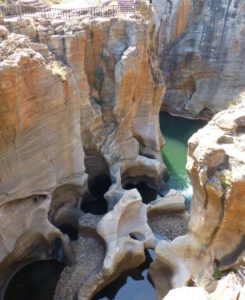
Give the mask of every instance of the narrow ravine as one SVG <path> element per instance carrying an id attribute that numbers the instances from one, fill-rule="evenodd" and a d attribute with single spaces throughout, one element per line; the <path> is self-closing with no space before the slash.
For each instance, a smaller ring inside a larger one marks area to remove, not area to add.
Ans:
<path id="1" fill-rule="evenodd" d="M 192 187 L 186 170 L 187 154 L 187 143 L 190 136 L 207 123 L 203 121 L 187 119 L 172 116 L 166 112 L 160 112 L 160 124 L 162 133 L 164 136 L 166 143 L 162 152 L 163 158 L 170 174 L 167 183 L 168 188 L 176 189 L 183 193 L 187 200 L 187 207 L 189 207 L 192 194 Z M 106 287 L 97 295 L 92 300 L 122 300 L 126 299 L 135 300 L 152 300 L 157 299 L 156 296 L 155 290 L 148 276 L 148 268 L 155 254 L 151 249 L 146 256 L 146 262 L 141 266 L 135 269 L 123 273 L 114 281 Z M 141 192 L 142 197 L 146 196 L 150 195 L 143 189 Z M 176 219 L 176 216 L 170 216 L 168 217 Z M 161 239 L 163 238 L 160 234 L 157 238 Z"/>
<path id="2" fill-rule="evenodd" d="M 206 125 L 206 121 L 186 119 L 178 117 L 172 116 L 166 112 L 160 112 L 160 124 L 161 130 L 165 140 L 165 145 L 162 150 L 163 159 L 168 169 L 169 173 L 169 177 L 167 181 L 168 187 L 182 192 L 185 197 L 187 201 L 187 206 L 189 207 L 192 194 L 192 189 L 189 177 L 186 170 L 187 156 L 187 143 L 189 138 L 199 129 Z"/>

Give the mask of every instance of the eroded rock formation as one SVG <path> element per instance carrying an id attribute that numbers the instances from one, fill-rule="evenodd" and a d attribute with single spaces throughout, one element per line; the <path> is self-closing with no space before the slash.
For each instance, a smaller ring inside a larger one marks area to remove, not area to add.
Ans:
<path id="1" fill-rule="evenodd" d="M 106 190 L 99 192 L 94 191 L 95 183 L 104 185 L 106 179 L 107 189 L 112 185 L 106 196 L 110 209 L 116 204 L 123 194 L 122 179 L 126 181 L 143 182 L 156 190 L 165 170 L 160 153 L 163 142 L 159 126 L 158 115 L 164 90 L 164 82 L 156 60 L 154 23 L 150 20 L 146 22 L 140 15 L 133 18 L 125 17 L 90 20 L 76 24 L 60 22 L 20 20 L 8 21 L 1 27 L 0 62 L 0 90 L 1 107 L 0 140 L 0 228 L 1 267 L 0 283 L 1 297 L 4 292 L 4 286 L 9 278 L 22 266 L 33 260 L 53 258 L 63 253 L 58 259 L 71 264 L 73 252 L 68 237 L 60 231 L 70 226 L 74 231 L 78 230 L 84 201 L 91 202 L 91 206 L 102 201 Z M 37 251 L 32 248 L 38 243 Z"/>
<path id="2" fill-rule="evenodd" d="M 172 288 L 196 283 L 210 289 L 214 269 L 224 270 L 238 263 L 244 249 L 244 173 L 244 98 L 235 106 L 219 114 L 190 140 L 188 168 L 192 179 L 194 194 L 188 235 L 175 238 L 180 232 L 186 234 L 188 217 L 185 212 L 184 198 L 173 192 L 160 199 L 157 190 L 165 169 L 160 152 L 163 142 L 159 127 L 158 115 L 165 90 L 163 74 L 168 84 L 164 107 L 172 112 L 190 117 L 209 117 L 224 107 L 240 92 L 243 85 L 242 61 L 243 43 L 236 40 L 242 35 L 238 21 L 243 19 L 241 2 L 186 1 L 168 1 L 163 5 L 156 6 L 155 16 L 145 3 L 134 16 L 96 19 L 73 22 L 38 20 L 7 20 L 0 28 L 0 207 L 0 299 L 8 281 L 14 273 L 24 265 L 35 260 L 55 258 L 70 265 L 65 267 L 55 293 L 55 299 L 74 299 L 87 300 L 127 268 L 137 267 L 145 260 L 145 249 L 155 248 L 157 255 L 150 272 L 160 299 Z M 142 184 L 154 190 L 156 200 L 150 204 L 143 203 L 140 194 L 130 188 Z M 158 233 L 167 240 L 157 240 Z M 230 30 L 236 33 L 228 40 Z M 238 58 L 232 63 L 228 56 Z M 72 230 L 69 240 L 67 233 Z M 102 211 L 96 208 L 103 205 Z M 95 209 L 94 215 L 88 213 Z"/>
<path id="3" fill-rule="evenodd" d="M 193 185 L 193 195 L 188 235 L 176 238 L 173 242 L 160 241 L 156 248 L 157 257 L 151 267 L 150 273 L 158 292 L 159 300 L 165 295 L 167 289 L 196 284 L 212 290 L 213 275 L 216 270 L 226 270 L 239 263 L 244 253 L 244 239 L 245 225 L 244 221 L 245 207 L 245 168 L 245 138 L 244 125 L 245 107 L 244 94 L 237 99 L 238 104 L 218 114 L 202 129 L 192 136 L 188 143 L 188 161 L 187 165 Z"/>
<path id="4" fill-rule="evenodd" d="M 202 118 L 209 119 L 214 114 L 226 108 L 230 102 L 243 92 L 244 88 L 244 53 L 245 49 L 244 36 L 244 13 L 245 7 L 243 1 L 232 1 L 228 0 L 222 1 L 213 0 L 209 1 L 201 0 L 173 0 L 169 1 L 161 0 L 152 0 L 160 25 L 159 35 L 161 48 L 161 68 L 163 72 L 166 84 L 166 92 L 163 103 L 163 109 L 167 110 L 174 114 L 194 118 Z"/>
<path id="5" fill-rule="evenodd" d="M 119 276 L 123 271 L 135 268 L 141 265 L 146 260 L 145 249 L 154 249 L 158 241 L 152 229 L 148 223 L 148 215 L 155 211 L 161 212 L 163 218 L 173 213 L 184 214 L 185 210 L 184 198 L 177 194 L 159 199 L 147 205 L 142 202 L 141 194 L 135 189 L 123 192 L 121 198 L 111 211 L 103 216 L 96 216 L 88 214 L 79 217 L 79 228 L 78 241 L 72 245 L 76 254 L 76 263 L 71 266 L 67 266 L 61 274 L 61 278 L 56 288 L 54 299 L 62 299 L 71 300 L 75 298 L 82 300 L 89 300 L 100 290 Z M 91 247 L 88 248 L 87 244 Z"/>

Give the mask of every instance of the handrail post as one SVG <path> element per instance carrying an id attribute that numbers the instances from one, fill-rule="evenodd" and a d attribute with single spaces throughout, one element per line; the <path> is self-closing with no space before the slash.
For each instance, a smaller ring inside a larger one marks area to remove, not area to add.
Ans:
<path id="1" fill-rule="evenodd" d="M 18 7 L 17 12 L 18 10 L 19 18 L 22 19 L 22 14 L 21 5 L 16 6 Z"/>

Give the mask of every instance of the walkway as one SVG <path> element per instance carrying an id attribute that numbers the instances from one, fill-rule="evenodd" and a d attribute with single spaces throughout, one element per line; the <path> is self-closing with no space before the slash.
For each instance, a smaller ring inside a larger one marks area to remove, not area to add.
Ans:
<path id="1" fill-rule="evenodd" d="M 121 14 L 134 14 L 136 9 L 136 4 L 131 0 L 120 0 L 117 5 L 99 6 L 88 7 L 84 7 L 71 8 L 71 3 L 67 3 L 67 7 L 60 8 L 59 6 L 53 7 L 43 7 L 39 5 L 0 5 L 0 16 L 7 18 L 27 18 L 34 17 L 48 19 L 60 19 L 64 20 L 77 19 L 81 19 L 87 17 L 104 17 L 113 16 Z M 73 3 L 76 2 L 78 3 L 78 1 L 73 1 Z"/>

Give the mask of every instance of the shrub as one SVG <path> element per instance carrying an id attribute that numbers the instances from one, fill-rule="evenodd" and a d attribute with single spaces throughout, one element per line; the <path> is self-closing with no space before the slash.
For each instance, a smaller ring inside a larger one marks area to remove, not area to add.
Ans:
<path id="1" fill-rule="evenodd" d="M 217 267 L 215 270 L 214 268 L 213 278 L 216 280 L 220 280 L 221 279 L 223 274 L 222 275 L 222 271 L 220 271 Z"/>
<path id="2" fill-rule="evenodd" d="M 62 66 L 58 61 L 54 61 L 51 66 L 51 70 L 53 75 L 57 75 L 60 76 L 63 81 L 66 80 L 67 72 L 66 68 L 64 67 L 66 66 Z"/>

